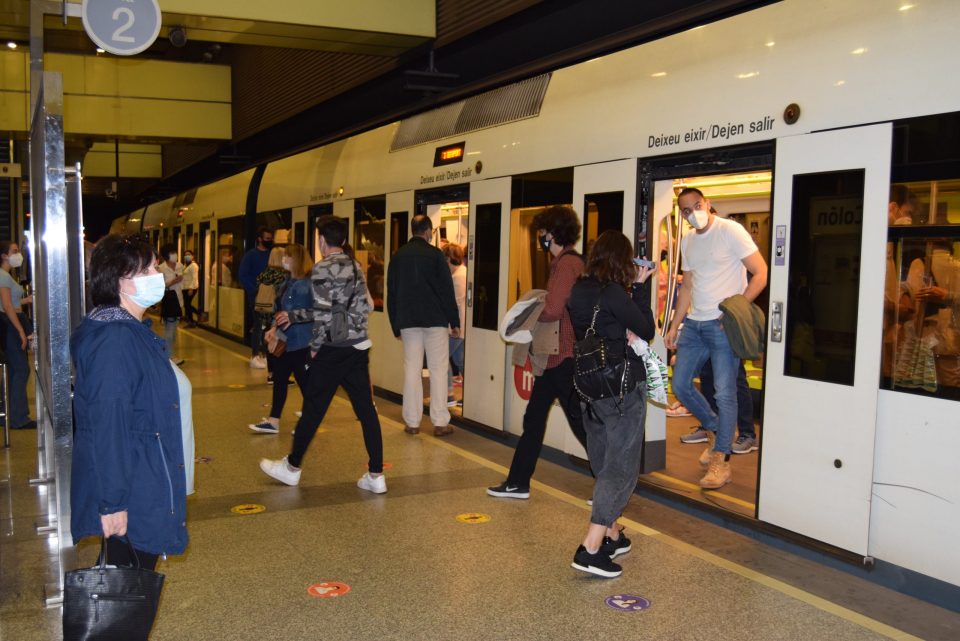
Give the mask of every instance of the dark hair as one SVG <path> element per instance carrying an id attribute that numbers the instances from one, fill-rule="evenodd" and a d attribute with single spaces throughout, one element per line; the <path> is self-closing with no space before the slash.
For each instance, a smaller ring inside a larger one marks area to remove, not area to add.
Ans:
<path id="1" fill-rule="evenodd" d="M 273 234 L 273 230 L 266 226 L 261 226 L 257 228 L 256 237 L 261 239 L 264 233 L 268 233 Z"/>
<path id="2" fill-rule="evenodd" d="M 532 222 L 532 227 L 537 230 L 542 230 L 552 235 L 555 242 L 559 245 L 564 247 L 573 245 L 580 238 L 581 226 L 578 216 L 572 207 L 564 205 L 554 205 L 547 208 L 535 216 Z"/>
<path id="3" fill-rule="evenodd" d="M 691 187 L 686 187 L 681 190 L 677 196 L 677 200 L 686 195 L 692 194 L 696 194 L 702 199 L 706 200 L 706 198 L 701 190 L 697 188 Z M 716 209 L 711 205 L 710 209 L 710 213 L 717 214 Z"/>
<path id="4" fill-rule="evenodd" d="M 9 240 L 0 241 L 0 254 L 5 254 L 9 256 L 10 248 L 12 244 L 13 246 L 14 242 Z"/>
<path id="5" fill-rule="evenodd" d="M 459 266 L 463 264 L 464 252 L 462 247 L 455 243 L 448 243 L 442 250 L 450 263 L 455 266 Z"/>
<path id="6" fill-rule="evenodd" d="M 894 202 L 898 207 L 909 203 L 916 206 L 917 202 L 917 197 L 904 184 L 892 184 L 890 188 L 890 197 L 889 202 Z"/>
<path id="7" fill-rule="evenodd" d="M 607 230 L 600 234 L 594 242 L 587 258 L 583 277 L 595 279 L 602 283 L 617 283 L 626 288 L 630 287 L 636 276 L 636 268 L 633 262 L 633 248 L 628 238 L 621 231 Z"/>
<path id="8" fill-rule="evenodd" d="M 172 243 L 167 243 L 160 247 L 160 259 L 165 262 L 168 258 L 171 253 L 178 253 L 176 245 Z"/>
<path id="9" fill-rule="evenodd" d="M 329 246 L 338 247 L 343 247 L 347 240 L 348 230 L 348 224 L 342 219 L 332 215 L 322 215 L 317 220 L 317 231 L 325 240 Z"/>
<path id="10" fill-rule="evenodd" d="M 433 224 L 429 216 L 419 214 L 414 216 L 411 222 L 411 230 L 414 235 L 421 236 L 428 232 L 432 232 L 433 228 Z"/>
<path id="11" fill-rule="evenodd" d="M 119 284 L 120 279 L 132 276 L 143 271 L 155 262 L 155 251 L 143 237 L 136 235 L 124 237 L 118 234 L 111 234 L 101 239 L 95 246 L 91 255 L 89 268 L 90 276 L 89 284 L 93 305 L 120 305 Z"/>

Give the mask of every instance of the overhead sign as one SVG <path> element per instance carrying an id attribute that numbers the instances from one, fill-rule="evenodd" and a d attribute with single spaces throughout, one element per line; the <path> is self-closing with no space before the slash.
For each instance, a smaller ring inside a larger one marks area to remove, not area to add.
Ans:
<path id="1" fill-rule="evenodd" d="M 153 44 L 159 33 L 161 25 L 161 11 L 157 0 L 83 0 L 81 12 L 82 21 L 87 34 L 98 46 L 110 53 L 124 56 L 135 55 L 145 50 Z"/>

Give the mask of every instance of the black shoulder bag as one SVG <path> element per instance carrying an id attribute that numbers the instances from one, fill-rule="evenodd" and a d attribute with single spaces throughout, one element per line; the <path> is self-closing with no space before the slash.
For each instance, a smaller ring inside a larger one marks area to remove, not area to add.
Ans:
<path id="1" fill-rule="evenodd" d="M 146 641 L 154 621 L 164 580 L 164 574 L 141 568 L 137 559 L 134 567 L 107 567 L 106 539 L 102 537 L 100 563 L 94 567 L 70 571 L 65 574 L 63 617 L 63 641 Z M 138 559 L 129 539 L 125 538 L 133 558 Z"/>
<path id="2" fill-rule="evenodd" d="M 575 363 L 574 386 L 581 399 L 588 404 L 606 398 L 613 398 L 619 410 L 624 397 L 637 387 L 638 382 L 633 374 L 629 358 L 626 352 L 628 348 L 626 337 L 615 339 L 605 338 L 597 335 L 595 326 L 606 284 L 601 289 L 593 309 L 591 324 L 585 333 L 584 338 L 574 343 L 574 359 Z"/>
<path id="3" fill-rule="evenodd" d="M 352 257 L 350 261 L 353 272 L 353 290 L 345 305 L 339 301 L 333 302 L 331 310 L 331 320 L 328 332 L 328 337 L 332 343 L 341 343 L 348 340 L 350 327 L 349 316 L 349 312 L 356 294 L 358 281 L 357 266 Z"/>

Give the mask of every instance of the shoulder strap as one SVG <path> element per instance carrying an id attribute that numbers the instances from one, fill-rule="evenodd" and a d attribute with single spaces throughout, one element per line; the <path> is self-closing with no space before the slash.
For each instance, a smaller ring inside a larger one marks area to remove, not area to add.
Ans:
<path id="1" fill-rule="evenodd" d="M 600 289 L 597 299 L 593 308 L 593 313 L 591 323 L 589 327 L 585 332 L 585 336 L 596 335 L 595 324 L 597 316 L 600 310 L 600 304 L 602 300 L 603 294 L 607 284 L 603 284 Z"/>

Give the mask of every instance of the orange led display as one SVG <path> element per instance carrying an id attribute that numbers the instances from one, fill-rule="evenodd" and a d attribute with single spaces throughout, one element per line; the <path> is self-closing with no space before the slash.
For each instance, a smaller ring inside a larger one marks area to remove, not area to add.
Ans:
<path id="1" fill-rule="evenodd" d="M 465 142 L 461 142 L 453 145 L 449 145 L 442 147 L 436 148 L 434 160 L 434 167 L 457 163 L 462 161 L 465 154 Z"/>

